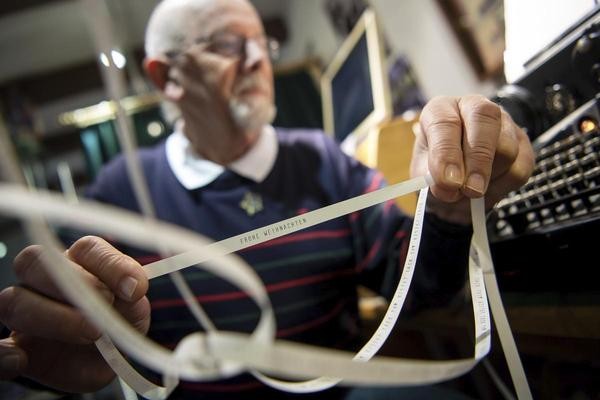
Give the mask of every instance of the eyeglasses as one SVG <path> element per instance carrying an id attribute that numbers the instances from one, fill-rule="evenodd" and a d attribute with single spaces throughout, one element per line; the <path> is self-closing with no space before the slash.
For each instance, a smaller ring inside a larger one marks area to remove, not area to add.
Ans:
<path id="1" fill-rule="evenodd" d="M 251 38 L 245 36 L 232 33 L 222 33 L 208 37 L 195 39 L 193 43 L 186 50 L 178 51 L 172 51 L 167 53 L 168 58 L 173 58 L 194 47 L 206 44 L 205 50 L 224 57 L 233 58 L 241 58 L 246 56 L 247 43 L 251 42 L 255 43 L 272 60 L 278 58 L 279 50 L 279 44 L 275 39 L 262 35 Z"/>

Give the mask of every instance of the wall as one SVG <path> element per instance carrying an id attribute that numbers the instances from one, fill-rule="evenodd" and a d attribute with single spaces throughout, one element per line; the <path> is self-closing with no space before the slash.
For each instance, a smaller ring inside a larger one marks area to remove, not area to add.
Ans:
<path id="1" fill-rule="evenodd" d="M 382 23 L 384 31 L 394 50 L 407 55 L 411 61 L 426 95 L 430 97 L 437 95 L 459 95 L 471 93 L 480 93 L 488 95 L 494 92 L 495 88 L 492 84 L 480 82 L 477 76 L 460 44 L 440 8 L 434 0 L 404 0 L 400 2 L 393 0 L 371 0 Z"/>
<path id="2" fill-rule="evenodd" d="M 377 13 L 394 54 L 404 53 L 409 57 L 426 96 L 431 97 L 438 95 L 460 95 L 470 93 L 492 94 L 496 89 L 492 84 L 479 81 L 464 52 L 435 0 L 370 0 Z M 299 60 L 309 55 L 318 55 L 326 64 L 331 60 L 341 41 L 336 35 L 325 13 L 323 0 L 291 0 L 288 4 L 288 19 L 291 41 L 284 51 L 283 56 L 285 61 Z"/>
<path id="3" fill-rule="evenodd" d="M 326 63 L 332 58 L 340 42 L 333 29 L 324 10 L 324 1 L 320 0 L 289 0 L 286 18 L 289 30 L 289 42 L 282 51 L 282 62 L 290 62 L 299 61 L 305 58 L 314 56 Z"/>
<path id="4" fill-rule="evenodd" d="M 525 70 L 523 66 L 528 60 L 550 43 L 564 31 L 593 9 L 596 5 L 594 0 L 545 0 L 541 8 L 539 0 L 505 0 L 506 34 L 506 45 L 505 60 L 507 81 L 512 82 L 519 78 Z"/>
<path id="5" fill-rule="evenodd" d="M 3 61 L 0 65 L 0 82 L 2 83 L 80 64 L 96 58 L 93 41 L 82 10 L 82 4 L 78 1 L 53 1 L 38 7 L 27 8 L 20 12 L 0 17 L 0 52 Z M 141 44 L 146 23 L 151 11 L 158 0 L 139 0 L 133 1 L 107 0 L 117 29 L 114 36 L 122 46 L 135 48 Z"/>

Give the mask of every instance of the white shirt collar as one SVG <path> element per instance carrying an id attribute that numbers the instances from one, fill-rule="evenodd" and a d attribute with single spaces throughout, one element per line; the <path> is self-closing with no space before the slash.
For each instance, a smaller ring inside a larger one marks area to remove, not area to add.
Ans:
<path id="1" fill-rule="evenodd" d="M 188 190 L 198 189 L 209 184 L 225 171 L 225 167 L 202 158 L 194 152 L 188 139 L 181 131 L 177 130 L 166 139 L 166 153 L 169 166 L 180 183 Z M 255 145 L 241 157 L 226 167 L 240 175 L 256 182 L 262 182 L 271 171 L 278 153 L 278 144 L 275 129 L 268 124 L 263 129 Z"/>

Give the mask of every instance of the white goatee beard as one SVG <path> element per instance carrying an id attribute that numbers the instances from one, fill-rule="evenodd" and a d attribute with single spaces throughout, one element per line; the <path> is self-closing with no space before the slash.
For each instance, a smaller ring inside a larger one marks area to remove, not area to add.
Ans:
<path id="1" fill-rule="evenodd" d="M 233 119 L 238 128 L 245 130 L 255 130 L 261 128 L 265 125 L 272 123 L 276 114 L 276 108 L 274 104 L 263 99 L 257 99 L 243 100 L 236 98 L 230 99 L 229 107 Z"/>

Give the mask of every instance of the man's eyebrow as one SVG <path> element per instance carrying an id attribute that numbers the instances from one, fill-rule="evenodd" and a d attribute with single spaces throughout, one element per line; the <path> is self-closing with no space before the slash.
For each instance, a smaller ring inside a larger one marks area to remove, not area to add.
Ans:
<path id="1" fill-rule="evenodd" d="M 213 30 L 213 32 L 207 37 L 212 37 L 224 34 L 241 34 L 242 29 L 239 28 L 239 25 L 233 24 L 228 24 L 230 25 L 223 26 L 217 29 Z"/>

